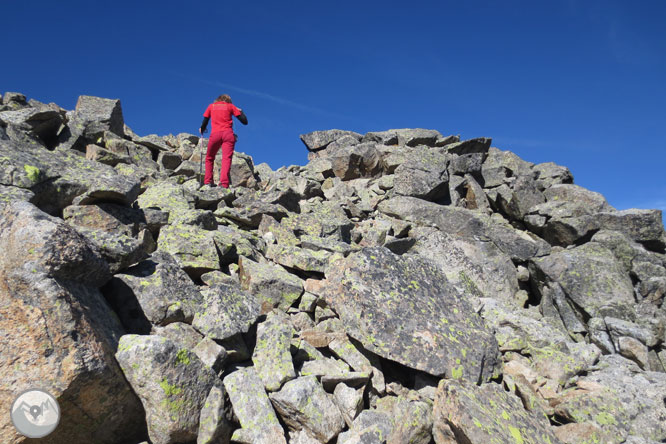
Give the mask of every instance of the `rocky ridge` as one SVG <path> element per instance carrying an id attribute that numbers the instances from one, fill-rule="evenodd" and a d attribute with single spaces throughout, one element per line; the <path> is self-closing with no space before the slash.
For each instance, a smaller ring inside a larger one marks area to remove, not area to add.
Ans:
<path id="1" fill-rule="evenodd" d="M 666 237 L 660 210 L 616 210 L 599 194 L 576 185 L 568 168 L 549 163 L 535 165 L 494 147 L 488 138 L 465 140 L 426 129 L 400 129 L 362 134 L 338 130 L 318 131 L 300 136 L 308 151 L 308 165 L 273 169 L 237 152 L 231 170 L 232 189 L 199 187 L 197 137 L 190 134 L 139 137 L 124 123 L 120 101 L 81 95 L 73 112 L 14 93 L 4 93 L 0 107 L 0 404 L 7 407 L 21 390 L 39 385 L 55 395 L 62 409 L 61 423 L 43 443 L 285 443 L 392 444 L 583 443 L 653 444 L 666 442 Z M 15 432 L 5 407 L 0 418 L 0 434 L 7 443 L 31 442 Z"/>

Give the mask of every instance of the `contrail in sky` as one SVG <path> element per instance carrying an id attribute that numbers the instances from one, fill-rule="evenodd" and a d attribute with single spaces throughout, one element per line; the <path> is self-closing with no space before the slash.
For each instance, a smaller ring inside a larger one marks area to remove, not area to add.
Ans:
<path id="1" fill-rule="evenodd" d="M 319 108 L 292 101 L 263 92 L 255 90 L 243 88 L 233 85 L 221 82 L 211 81 L 193 77 L 186 76 L 178 73 L 174 73 L 180 77 L 218 87 L 256 97 L 268 100 L 306 112 L 313 113 L 344 119 L 345 116 L 329 112 Z"/>

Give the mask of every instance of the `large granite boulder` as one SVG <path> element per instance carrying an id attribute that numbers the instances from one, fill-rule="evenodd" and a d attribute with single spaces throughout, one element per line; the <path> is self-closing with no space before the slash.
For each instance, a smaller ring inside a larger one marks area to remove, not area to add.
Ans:
<path id="1" fill-rule="evenodd" d="M 496 370 L 498 349 L 495 339 L 472 308 L 470 302 L 453 287 L 438 267 L 431 262 L 416 256 L 398 256 L 381 247 L 365 249 L 333 263 L 328 269 L 324 288 L 321 293 L 328 303 L 340 316 L 347 334 L 362 343 L 369 351 L 412 368 L 438 376 L 469 379 L 475 381 L 489 379 Z"/>
<path id="2" fill-rule="evenodd" d="M 259 317 L 261 309 L 260 305 L 254 296 L 242 290 L 237 284 L 225 283 L 220 283 L 202 291 L 203 303 L 194 316 L 193 325 L 198 331 L 215 340 L 227 340 L 240 333 L 246 333 Z"/>
<path id="3" fill-rule="evenodd" d="M 257 325 L 256 343 L 252 358 L 254 366 L 267 391 L 278 391 L 285 382 L 295 378 L 296 376 L 290 351 L 293 330 L 287 316 L 279 311 L 273 311 L 267 314 L 266 320 Z"/>
<path id="4" fill-rule="evenodd" d="M 58 214 L 66 207 L 72 204 L 89 204 L 99 202 L 115 202 L 126 205 L 134 201 L 140 192 L 139 181 L 119 174 L 111 167 L 84 158 L 70 151 L 50 151 L 36 144 L 16 144 L 10 141 L 0 140 L 0 183 L 30 190 L 34 195 L 30 201 L 48 214 Z"/>
<path id="5" fill-rule="evenodd" d="M 123 329 L 97 288 L 110 278 L 108 266 L 97 249 L 86 239 L 61 220 L 51 217 L 26 202 L 7 204 L 0 217 L 0 293 L 0 336 L 3 344 L 0 356 L 0 403 L 8 406 L 21 391 L 35 387 L 43 387 L 55 396 L 61 408 L 61 421 L 55 432 L 43 441 L 51 443 L 74 442 L 115 443 L 123 439 L 141 439 L 145 427 L 141 405 L 125 380 L 113 356 Z M 23 442 L 12 425 L 8 413 L 0 416 L 0 432 L 6 442 Z"/>
<path id="6" fill-rule="evenodd" d="M 333 130 L 321 131 L 316 131 L 306 134 L 300 135 L 300 139 L 305 145 L 309 151 L 318 151 L 324 149 L 333 142 L 343 137 L 348 136 L 352 137 L 357 141 L 361 139 L 361 135 L 353 132 L 334 129 Z"/>
<path id="7" fill-rule="evenodd" d="M 612 252 L 598 243 L 588 243 L 577 247 L 552 254 L 530 261 L 530 271 L 532 282 L 541 296 L 542 311 L 551 315 L 560 316 L 575 323 L 577 318 L 583 319 L 608 316 L 630 320 L 634 318 L 634 293 L 630 277 L 624 271 Z"/>
<path id="8" fill-rule="evenodd" d="M 526 412 L 520 399 L 507 393 L 498 384 L 486 384 L 479 386 L 464 382 L 444 380 L 439 384 L 434 406 L 434 424 L 433 433 L 436 444 L 452 444 L 458 442 L 473 444 L 505 444 L 509 443 L 532 444 L 560 444 L 561 442 L 554 434 L 545 417 L 536 417 Z"/>
<path id="9" fill-rule="evenodd" d="M 290 273 L 280 266 L 272 263 L 258 263 L 242 257 L 239 261 L 239 272 L 241 287 L 254 295 L 263 302 L 268 302 L 273 306 L 278 307 L 285 311 L 300 297 L 303 292 L 303 285 L 301 279 Z"/>
<path id="10" fill-rule="evenodd" d="M 280 391 L 270 394 L 269 396 L 278 413 L 283 420 L 291 429 L 298 430 L 304 429 L 321 442 L 328 443 L 343 430 L 345 423 L 341 413 L 338 408 L 328 396 L 321 385 L 314 376 L 303 376 L 286 383 Z"/>
<path id="11" fill-rule="evenodd" d="M 397 167 L 395 171 L 394 184 L 394 192 L 399 195 L 411 196 L 435 201 L 448 197 L 449 192 L 448 187 L 449 178 L 448 173 L 448 168 L 449 156 L 446 155 L 446 149 L 416 148 L 409 151 L 408 156 L 408 160 Z"/>
<path id="12" fill-rule="evenodd" d="M 68 113 L 68 124 L 59 136 L 59 147 L 65 149 L 73 149 L 84 152 L 87 145 L 95 142 L 106 130 L 120 137 L 124 137 L 124 121 L 120 101 L 90 96 L 80 96 L 78 100 L 74 111 Z"/>
<path id="13" fill-rule="evenodd" d="M 134 313 L 141 312 L 152 325 L 166 325 L 173 322 L 192 322 L 195 313 L 201 306 L 203 299 L 196 286 L 171 255 L 162 251 L 157 251 L 149 258 L 115 276 L 106 286 L 105 292 L 110 303 L 128 330 L 133 331 L 131 327 L 134 323 L 133 318 Z"/>
<path id="14" fill-rule="evenodd" d="M 260 378 L 253 367 L 249 367 L 236 370 L 225 376 L 223 383 L 233 408 L 234 413 L 242 428 L 235 431 L 231 441 L 251 442 L 258 444 L 286 444 L 286 439 L 282 428 Z"/>
<path id="15" fill-rule="evenodd" d="M 199 420 L 202 409 L 212 387 L 221 384 L 214 371 L 203 364 L 195 354 L 164 337 L 148 335 L 125 335 L 120 340 L 116 357 L 128 381 L 141 400 L 145 410 L 149 437 L 153 444 L 167 444 L 186 443 L 196 440 L 199 429 Z"/>

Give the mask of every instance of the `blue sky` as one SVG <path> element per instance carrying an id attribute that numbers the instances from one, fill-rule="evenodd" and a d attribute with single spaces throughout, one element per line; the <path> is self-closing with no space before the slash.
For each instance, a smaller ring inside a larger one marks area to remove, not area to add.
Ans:
<path id="1" fill-rule="evenodd" d="M 655 0 L 636 2 L 610 0 L 494 1 L 382 1 L 290 2 L 126 1 L 107 2 L 38 0 L 27 2 L 6 1 L 2 4 L 0 91 L 19 91 L 31 98 L 73 109 L 78 95 L 85 94 L 121 99 L 126 123 L 139 135 L 196 132 L 206 105 L 224 91 L 247 113 L 251 125 L 237 128 L 240 138 L 236 148 L 273 167 L 307 163 L 307 152 L 297 136 L 308 131 L 336 128 L 361 132 L 410 127 L 435 129 L 464 138 L 493 137 L 493 146 L 512 151 L 533 163 L 553 161 L 571 168 L 577 184 L 602 193 L 616 208 L 666 208 L 666 139 L 666 2 Z"/>

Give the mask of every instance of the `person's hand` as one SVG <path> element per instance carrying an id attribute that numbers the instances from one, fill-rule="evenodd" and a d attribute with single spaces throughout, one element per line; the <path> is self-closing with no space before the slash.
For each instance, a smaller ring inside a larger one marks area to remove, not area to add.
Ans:
<path id="1" fill-rule="evenodd" d="M 200 135 L 203 135 L 203 131 L 200 127 L 199 130 Z"/>

